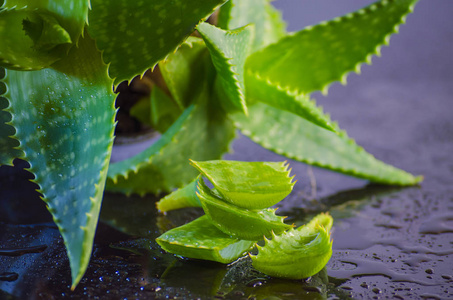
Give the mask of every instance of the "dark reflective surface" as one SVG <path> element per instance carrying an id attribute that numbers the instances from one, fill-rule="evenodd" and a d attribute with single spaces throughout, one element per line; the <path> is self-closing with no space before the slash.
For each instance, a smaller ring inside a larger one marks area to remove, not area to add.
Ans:
<path id="1" fill-rule="evenodd" d="M 288 215 L 288 221 L 300 226 L 319 211 L 329 211 L 335 218 L 333 231 L 334 251 L 332 259 L 321 273 L 306 281 L 291 281 L 270 278 L 254 270 L 247 258 L 228 266 L 212 263 L 184 260 L 163 252 L 153 240 L 162 232 L 189 221 L 202 214 L 198 209 L 182 210 L 159 216 L 153 205 L 159 197 L 127 197 L 115 194 L 106 194 L 102 210 L 102 220 L 98 227 L 92 258 L 86 275 L 74 292 L 70 291 L 70 270 L 62 239 L 33 184 L 26 181 L 33 176 L 20 169 L 27 166 L 17 160 L 18 168 L 0 167 L 0 299 L 170 299 L 174 298 L 231 299 L 344 299 L 350 296 L 368 299 L 450 299 L 453 292 L 453 158 L 453 121 L 451 116 L 453 109 L 453 61 L 450 56 L 453 48 L 453 5 L 447 1 L 422 0 L 398 36 L 392 37 L 391 47 L 383 49 L 381 58 L 373 60 L 373 68 L 364 67 L 361 76 L 350 75 L 348 86 L 333 85 L 327 97 L 318 96 L 318 101 L 359 144 L 379 158 L 413 173 L 425 175 L 425 181 L 419 186 L 402 189 L 368 184 L 363 181 L 290 161 L 298 181 L 293 193 L 280 204 L 279 215 Z M 277 161 L 285 159 L 263 149 L 240 136 L 233 146 L 234 152 L 228 159 Z M 303 6 L 314 2 L 302 1 L 292 4 L 302 23 L 305 15 L 317 14 L 319 20 L 330 17 L 322 14 L 322 6 L 329 6 L 328 13 L 337 6 L 361 6 L 362 1 L 321 1 L 310 11 L 301 10 Z M 275 1 L 275 5 L 291 9 L 289 2 Z M 290 20 L 290 29 L 297 29 L 298 17 Z"/>

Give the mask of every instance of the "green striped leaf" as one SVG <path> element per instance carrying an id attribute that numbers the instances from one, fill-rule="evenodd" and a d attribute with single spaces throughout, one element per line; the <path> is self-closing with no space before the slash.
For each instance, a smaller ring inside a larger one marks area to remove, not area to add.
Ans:
<path id="1" fill-rule="evenodd" d="M 367 7 L 339 18 L 310 27 L 281 39 L 278 43 L 271 45 L 255 53 L 249 57 L 246 67 L 257 73 L 263 78 L 275 84 L 291 90 L 296 90 L 300 93 L 308 93 L 319 90 L 326 92 L 330 84 L 335 81 L 346 83 L 347 74 L 352 71 L 360 72 L 360 65 L 366 62 L 371 63 L 372 55 L 380 55 L 380 47 L 388 44 L 390 36 L 398 31 L 398 26 L 405 22 L 406 15 L 411 12 L 417 0 L 382 0 Z"/>
<path id="2" fill-rule="evenodd" d="M 113 139 L 115 109 L 112 88 L 113 81 L 107 76 L 107 67 L 102 62 L 100 53 L 96 50 L 94 41 L 87 38 L 79 40 L 79 47 L 73 47 L 67 57 L 54 64 L 52 69 L 45 69 L 37 71 L 9 71 L 4 81 L 8 87 L 8 91 L 3 95 L 10 105 L 6 110 L 12 117 L 10 124 L 17 130 L 13 137 L 21 142 L 20 148 L 25 154 L 25 158 L 31 165 L 30 171 L 35 175 L 34 181 L 39 185 L 41 193 L 63 237 L 67 249 L 72 273 L 73 287 L 78 283 L 87 268 L 91 253 L 94 235 L 98 219 Z"/>
<path id="3" fill-rule="evenodd" d="M 291 113 L 274 108 L 263 103 L 257 103 L 249 107 L 250 118 L 237 113 L 233 115 L 236 127 L 240 128 L 243 133 L 259 144 L 268 149 L 292 159 L 375 182 L 386 184 L 401 185 L 412 185 L 418 183 L 423 178 L 414 176 L 404 171 L 386 164 L 378 160 L 359 146 L 343 132 L 335 133 L 319 127 Z"/>
<path id="4" fill-rule="evenodd" d="M 175 50 L 194 29 L 197 24 L 208 17 L 219 5 L 223 4 L 226 0 L 197 0 L 193 1 L 179 0 L 168 1 L 156 0 L 130 1 L 114 0 L 92 0 L 89 15 L 89 24 L 88 31 L 95 40 L 99 49 L 103 51 L 103 57 L 106 63 L 110 64 L 109 71 L 110 76 L 115 79 L 115 85 L 124 80 L 131 80 L 134 76 L 144 73 L 147 69 L 152 68 L 169 53 Z"/>
<path id="5" fill-rule="evenodd" d="M 195 104 L 188 107 L 173 125 L 162 135 L 158 141 L 139 154 L 123 161 L 112 164 L 109 170 L 108 190 L 129 194 L 134 193 L 142 194 L 151 193 L 170 192 L 174 189 L 181 187 L 193 180 L 197 175 L 197 171 L 189 165 L 189 159 L 205 160 L 220 159 L 223 154 L 228 151 L 229 144 L 235 136 L 233 125 L 223 113 L 204 104 Z"/>

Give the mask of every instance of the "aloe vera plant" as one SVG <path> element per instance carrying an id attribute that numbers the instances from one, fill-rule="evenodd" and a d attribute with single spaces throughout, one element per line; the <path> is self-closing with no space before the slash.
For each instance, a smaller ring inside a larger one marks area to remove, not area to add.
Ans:
<path id="1" fill-rule="evenodd" d="M 185 257 L 209 260 L 225 263 L 232 263 L 256 246 L 259 251 L 257 255 L 250 255 L 256 269 L 268 275 L 293 279 L 304 279 L 317 273 L 326 265 L 332 254 L 332 242 L 329 235 L 334 221 L 328 214 L 321 214 L 315 217 L 307 224 L 296 229 L 283 222 L 284 218 L 276 215 L 274 209 L 264 208 L 282 201 L 292 190 L 294 184 L 285 163 L 258 162 L 216 161 L 191 162 L 200 172 L 195 189 L 192 183 L 180 191 L 175 191 L 159 202 L 158 206 L 173 209 L 179 208 L 188 203 L 184 198 L 192 198 L 195 193 L 205 214 L 192 222 L 166 232 L 156 239 L 164 250 Z M 213 186 L 212 190 L 205 184 L 203 178 L 209 180 Z M 265 246 L 255 245 L 264 238 Z"/>
<path id="2" fill-rule="evenodd" d="M 340 81 L 345 83 L 348 72 L 359 71 L 361 63 L 369 63 L 372 55 L 379 55 L 380 46 L 387 44 L 391 34 L 396 33 L 418 0 L 382 0 L 356 12 L 292 33 L 287 33 L 281 16 L 267 0 L 206 0 L 188 1 L 48 0 L 29 1 L 17 0 L 2 0 L 0 4 L 0 153 L 0 165 L 13 165 L 13 159 L 20 158 L 28 162 L 36 184 L 64 239 L 70 262 L 74 288 L 83 276 L 89 262 L 104 189 L 137 194 L 169 192 L 190 182 L 197 176 L 197 171 L 186 163 L 188 159 L 201 160 L 219 159 L 227 152 L 237 129 L 264 147 L 292 159 L 384 184 L 413 185 L 422 179 L 377 160 L 359 146 L 318 108 L 310 97 L 311 92 L 326 91 L 331 82 Z M 143 118 L 163 134 L 158 141 L 138 155 L 117 163 L 110 163 L 115 124 L 115 96 L 111 88 L 158 65 L 165 82 L 165 86 L 153 90 L 149 100 L 151 112 Z M 219 9 L 217 26 L 202 22 Z M 197 29 L 201 37 L 190 36 Z"/>

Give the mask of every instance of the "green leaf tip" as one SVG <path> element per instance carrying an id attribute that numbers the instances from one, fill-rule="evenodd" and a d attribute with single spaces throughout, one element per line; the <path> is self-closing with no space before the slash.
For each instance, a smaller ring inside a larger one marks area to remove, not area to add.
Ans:
<path id="1" fill-rule="evenodd" d="M 203 38 L 210 52 L 212 60 L 217 72 L 217 77 L 216 86 L 219 100 L 227 111 L 241 111 L 247 115 L 247 108 L 245 100 L 244 67 L 246 59 L 248 55 L 254 33 L 254 26 L 247 26 L 232 30 L 226 31 L 216 27 L 207 23 L 200 23 L 197 27 L 198 31 Z"/>
<path id="2" fill-rule="evenodd" d="M 357 11 L 314 26 L 310 26 L 298 32 L 287 36 L 250 56 L 245 67 L 259 73 L 263 78 L 281 86 L 303 93 L 310 93 L 318 90 L 326 94 L 330 84 L 336 81 L 346 82 L 347 73 L 354 71 L 359 72 L 361 63 L 371 63 L 371 56 L 380 54 L 380 47 L 388 44 L 391 35 L 398 32 L 399 25 L 405 22 L 406 15 L 413 11 L 414 6 L 417 0 L 386 0 L 379 1 Z"/>

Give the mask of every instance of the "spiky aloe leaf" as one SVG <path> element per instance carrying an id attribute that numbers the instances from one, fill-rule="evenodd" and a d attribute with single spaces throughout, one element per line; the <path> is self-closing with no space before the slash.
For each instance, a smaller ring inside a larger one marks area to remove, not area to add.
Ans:
<path id="1" fill-rule="evenodd" d="M 315 102 L 311 100 L 308 95 L 300 94 L 296 91 L 293 92 L 289 90 L 273 84 L 269 81 L 262 78 L 260 76 L 249 71 L 246 74 L 246 96 L 248 103 L 253 103 L 258 101 L 263 102 L 278 109 L 290 112 L 328 130 L 335 131 L 339 130 L 335 124 L 331 122 L 329 117 L 323 114 L 322 110 L 316 106 Z"/>
<path id="2" fill-rule="evenodd" d="M 32 0 L 34 1 L 26 0 L 5 0 L 2 8 L 9 9 L 7 8 L 25 9 L 29 11 L 38 11 L 47 13 L 55 18 L 65 31 L 67 31 L 73 43 L 77 42 L 79 38 L 83 33 L 88 17 L 89 0 Z"/>
<path id="3" fill-rule="evenodd" d="M 326 92 L 328 87 L 332 82 L 341 80 L 345 84 L 347 74 L 352 71 L 359 72 L 361 63 L 371 63 L 372 55 L 380 55 L 380 46 L 388 44 L 390 36 L 398 31 L 398 26 L 405 22 L 406 15 L 411 12 L 417 0 L 386 0 L 377 2 L 367 7 L 339 18 L 310 27 L 282 39 L 277 43 L 269 46 L 260 51 L 256 52 L 249 57 L 246 67 L 258 73 L 261 77 L 281 86 L 304 93 L 308 93 L 319 90 Z"/>
<path id="4" fill-rule="evenodd" d="M 281 16 L 281 13 L 270 4 L 270 0 L 230 0 L 221 7 L 218 19 L 218 26 L 223 29 L 231 30 L 237 28 L 250 24 L 255 24 L 255 34 L 252 47 L 252 52 L 260 49 L 268 45 L 277 41 L 286 34 L 286 25 Z"/>
<path id="5" fill-rule="evenodd" d="M 207 23 L 202 23 L 197 26 L 197 30 L 203 38 L 210 52 L 212 60 L 217 72 L 217 76 L 216 87 L 220 101 L 227 111 L 241 111 L 247 114 L 247 108 L 245 100 L 244 75 L 244 64 L 249 52 L 254 32 L 252 26 L 242 27 L 228 32 Z"/>
<path id="6" fill-rule="evenodd" d="M 233 237 L 248 240 L 259 240 L 266 236 L 270 236 L 272 232 L 280 233 L 292 227 L 283 222 L 284 217 L 275 215 L 275 209 L 270 209 L 254 210 L 241 208 L 224 201 L 209 189 L 204 183 L 201 177 L 198 179 L 197 194 L 205 213 L 216 227 L 225 233 Z"/>
<path id="7" fill-rule="evenodd" d="M 189 207 L 201 207 L 200 201 L 196 195 L 197 186 L 199 181 L 196 179 L 191 182 L 182 188 L 175 191 L 161 199 L 156 204 L 157 209 L 161 212 L 165 212 L 182 208 Z"/>
<path id="8" fill-rule="evenodd" d="M 249 209 L 261 209 L 269 207 L 276 204 L 286 197 L 292 191 L 294 184 L 292 181 L 294 177 L 290 177 L 290 171 L 286 162 L 251 162 L 229 161 L 218 160 L 216 161 L 201 161 L 199 162 L 191 160 L 191 164 L 205 177 L 214 185 L 215 192 L 219 194 L 222 200 L 230 203 L 236 206 Z"/>
<path id="9" fill-rule="evenodd" d="M 3 96 L 10 104 L 6 111 L 13 117 L 9 124 L 17 130 L 13 137 L 21 142 L 19 149 L 23 151 L 26 159 L 31 165 L 30 171 L 35 175 L 34 181 L 38 184 L 43 197 L 64 239 L 70 262 L 74 288 L 83 275 L 90 259 L 94 235 L 98 219 L 110 155 L 112 148 L 115 110 L 112 89 L 112 81 L 107 74 L 107 67 L 102 63 L 101 55 L 96 49 L 94 42 L 87 37 L 80 40 L 79 47 L 73 47 L 67 57 L 54 64 L 52 69 L 45 69 L 38 71 L 8 71 L 4 81 L 9 89 Z"/>
<path id="10" fill-rule="evenodd" d="M 332 254 L 332 242 L 330 239 L 330 235 L 326 229 L 316 221 L 295 229 L 291 229 L 279 235 L 273 235 L 271 240 L 265 240 L 265 244 L 263 247 L 257 246 L 259 253 L 251 256 L 254 268 L 270 276 L 287 278 L 292 279 L 301 279 L 309 277 L 316 274 L 326 265 Z M 326 223 L 331 223 L 331 221 L 326 221 Z"/>
<path id="11" fill-rule="evenodd" d="M 0 65 L 4 66 L 11 69 L 22 70 L 36 70 L 48 67 L 53 63 L 65 55 L 72 44 L 77 42 L 82 33 L 87 20 L 88 4 L 88 0 L 64 0 L 60 1 L 48 0 L 24 1 L 26 0 L 6 0 L 0 8 L 0 50 Z"/>
<path id="12" fill-rule="evenodd" d="M 181 108 L 187 107 L 191 102 L 197 98 L 203 87 L 204 86 L 199 84 L 200 79 L 206 71 L 206 59 L 209 54 L 205 44 L 201 38 L 190 36 L 178 49 L 175 53 L 171 54 L 164 60 L 159 63 L 159 67 L 167 85 L 172 94 L 173 97 Z"/>
<path id="13" fill-rule="evenodd" d="M 187 163 L 190 158 L 201 160 L 218 159 L 228 150 L 229 144 L 234 137 L 234 128 L 229 119 L 219 111 L 201 103 L 190 106 L 167 131 L 161 137 L 157 142 L 139 154 L 129 159 L 112 164 L 109 170 L 108 188 L 113 191 L 120 191 L 128 194 L 133 193 L 143 194 L 148 193 L 170 192 L 175 188 L 183 186 L 195 178 L 198 173 Z"/>
<path id="14" fill-rule="evenodd" d="M 110 64 L 109 73 L 111 77 L 115 78 L 115 85 L 124 80 L 130 80 L 138 74 L 142 74 L 148 69 L 153 67 L 181 44 L 187 36 L 191 34 L 197 24 L 202 20 L 208 17 L 219 5 L 223 4 L 226 0 L 199 0 L 188 2 L 184 0 L 163 1 L 159 0 L 130 1 L 114 0 L 92 0 L 89 15 L 89 25 L 88 30 L 95 40 L 99 49 L 103 50 L 103 57 L 106 63 Z"/>
<path id="15" fill-rule="evenodd" d="M 168 231 L 156 239 L 157 243 L 166 251 L 178 255 L 191 258 L 215 261 L 222 263 L 231 263 L 243 255 L 254 246 L 255 241 L 241 240 L 232 238 L 216 228 L 205 215 L 187 224 Z"/>
<path id="16" fill-rule="evenodd" d="M 15 133 L 14 127 L 9 124 L 12 118 L 11 114 L 5 110 L 9 105 L 9 101 L 2 95 L 7 93 L 7 86 L 3 81 L 6 76 L 7 70 L 0 67 L 0 165 L 8 165 L 12 166 L 14 158 L 19 158 L 23 157 L 23 152 L 17 148 L 20 144 L 18 140 L 13 137 Z"/>
<path id="17" fill-rule="evenodd" d="M 378 160 L 359 146 L 343 132 L 334 133 L 321 128 L 291 113 L 277 109 L 263 103 L 257 103 L 249 107 L 250 118 L 237 113 L 233 115 L 236 127 L 240 128 L 243 133 L 259 144 L 268 149 L 292 159 L 357 177 L 384 184 L 403 185 L 412 185 L 418 183 L 423 178 L 414 176 L 404 171 L 386 164 Z"/>
<path id="18" fill-rule="evenodd" d="M 37 13 L 28 11 L 24 9 L 21 10 L 12 9 L 0 11 L 0 38 L 2 42 L 0 44 L 0 65 L 10 69 L 23 70 L 38 70 L 49 66 L 65 55 L 70 41 L 66 32 L 66 40 L 63 40 L 65 31 L 60 27 L 56 28 L 50 24 L 44 23 L 41 27 L 47 26 L 47 33 L 54 36 L 56 41 L 63 43 L 57 44 L 51 49 L 40 49 L 35 48 L 35 41 L 23 29 L 23 24 L 24 20 L 31 20 L 38 23 L 43 18 Z"/>

